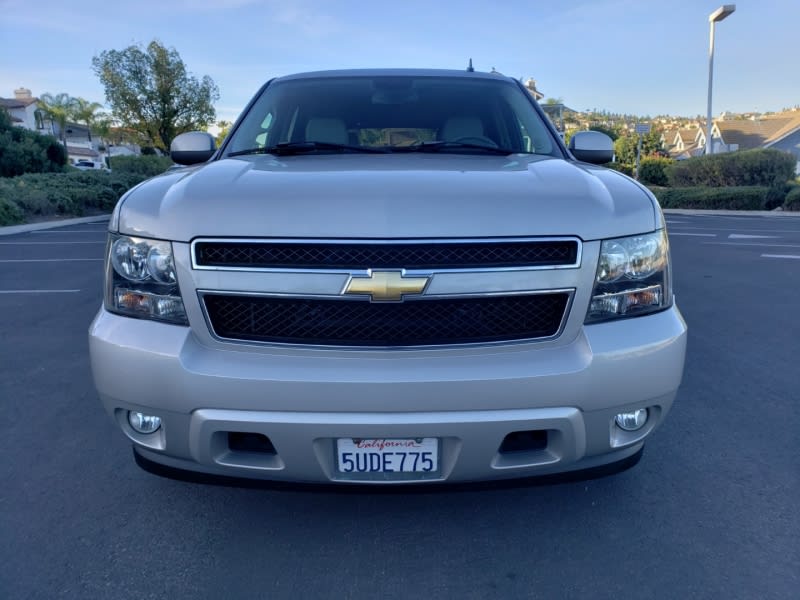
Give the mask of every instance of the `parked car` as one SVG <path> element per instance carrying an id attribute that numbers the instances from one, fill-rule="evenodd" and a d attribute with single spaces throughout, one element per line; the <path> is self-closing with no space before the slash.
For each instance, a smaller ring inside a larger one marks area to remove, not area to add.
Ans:
<path id="1" fill-rule="evenodd" d="M 111 170 L 104 163 L 85 160 L 79 160 L 72 166 L 79 170 L 101 170 L 110 172 Z"/>
<path id="2" fill-rule="evenodd" d="M 210 134 L 193 132 L 177 136 L 172 145 L 172 161 L 194 168 L 167 172 L 127 192 L 110 219 L 104 303 L 89 330 L 92 369 L 98 393 L 109 414 L 133 444 L 138 464 L 151 470 L 304 482 L 381 485 L 495 480 L 635 464 L 646 441 L 670 411 L 682 377 L 687 329 L 674 301 L 666 224 L 654 195 L 630 178 L 597 165 L 612 160 L 612 140 L 598 131 L 576 133 L 568 150 L 520 82 L 492 73 L 427 70 L 358 70 L 299 74 L 270 80 L 254 97 L 218 151 Z"/>

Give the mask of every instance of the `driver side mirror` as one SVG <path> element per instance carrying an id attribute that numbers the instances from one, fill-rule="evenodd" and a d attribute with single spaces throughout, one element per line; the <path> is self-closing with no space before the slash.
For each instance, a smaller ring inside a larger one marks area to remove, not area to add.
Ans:
<path id="1" fill-rule="evenodd" d="M 572 154 L 577 160 L 594 164 L 604 164 L 612 161 L 614 153 L 613 142 L 610 137 L 603 133 L 596 131 L 582 131 L 574 134 L 571 138 L 569 144 L 569 149 Z"/>
<path id="2" fill-rule="evenodd" d="M 211 158 L 216 151 L 216 143 L 214 137 L 206 132 L 193 131 L 178 135 L 171 143 L 170 148 L 170 156 L 173 162 L 183 165 L 191 165 L 205 162 Z"/>

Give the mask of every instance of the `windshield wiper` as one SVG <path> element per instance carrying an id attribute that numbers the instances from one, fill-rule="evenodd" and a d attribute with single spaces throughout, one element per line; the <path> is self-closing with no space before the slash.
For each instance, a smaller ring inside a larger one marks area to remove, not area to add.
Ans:
<path id="1" fill-rule="evenodd" d="M 254 148 L 232 152 L 226 155 L 230 157 L 252 154 L 272 154 L 280 156 L 285 156 L 311 152 L 320 150 L 346 152 L 375 153 L 387 153 L 388 151 L 384 149 L 326 142 L 314 141 L 304 141 L 300 142 L 282 142 L 272 146 Z"/>
<path id="2" fill-rule="evenodd" d="M 502 155 L 507 155 L 515 153 L 516 151 L 488 145 L 455 141 L 446 141 L 439 140 L 435 141 L 427 141 L 409 146 L 401 147 L 394 147 L 392 151 L 401 152 L 438 152 L 444 150 L 456 150 L 461 149 L 482 151 L 493 154 Z"/>

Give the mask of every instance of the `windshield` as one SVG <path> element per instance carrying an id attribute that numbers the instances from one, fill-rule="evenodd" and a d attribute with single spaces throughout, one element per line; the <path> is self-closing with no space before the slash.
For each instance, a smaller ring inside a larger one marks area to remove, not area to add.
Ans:
<path id="1" fill-rule="evenodd" d="M 225 155 L 265 152 L 286 153 L 294 148 L 303 153 L 316 152 L 379 150 L 385 152 L 432 150 L 440 152 L 557 154 L 558 150 L 544 123 L 521 88 L 508 80 L 437 76 L 408 76 L 391 75 L 307 78 L 277 81 L 266 88 L 233 133 L 225 149 Z"/>

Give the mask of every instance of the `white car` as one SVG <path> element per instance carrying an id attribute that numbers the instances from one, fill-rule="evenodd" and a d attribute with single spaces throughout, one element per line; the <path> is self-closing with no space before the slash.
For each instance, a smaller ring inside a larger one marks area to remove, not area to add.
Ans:
<path id="1" fill-rule="evenodd" d="M 133 444 L 138 463 L 151 470 L 301 482 L 384 485 L 479 481 L 543 475 L 637 462 L 645 442 L 669 412 L 682 378 L 687 329 L 673 299 L 666 223 L 652 193 L 628 177 L 594 164 L 612 160 L 611 140 L 599 132 L 577 133 L 567 149 L 522 84 L 494 73 L 412 70 L 365 70 L 300 74 L 271 80 L 254 97 L 218 151 L 208 133 L 185 133 L 173 141 L 171 159 L 194 168 L 168 172 L 136 187 L 120 200 L 110 221 L 104 304 L 90 328 L 91 361 L 96 386 L 106 410 Z"/>

